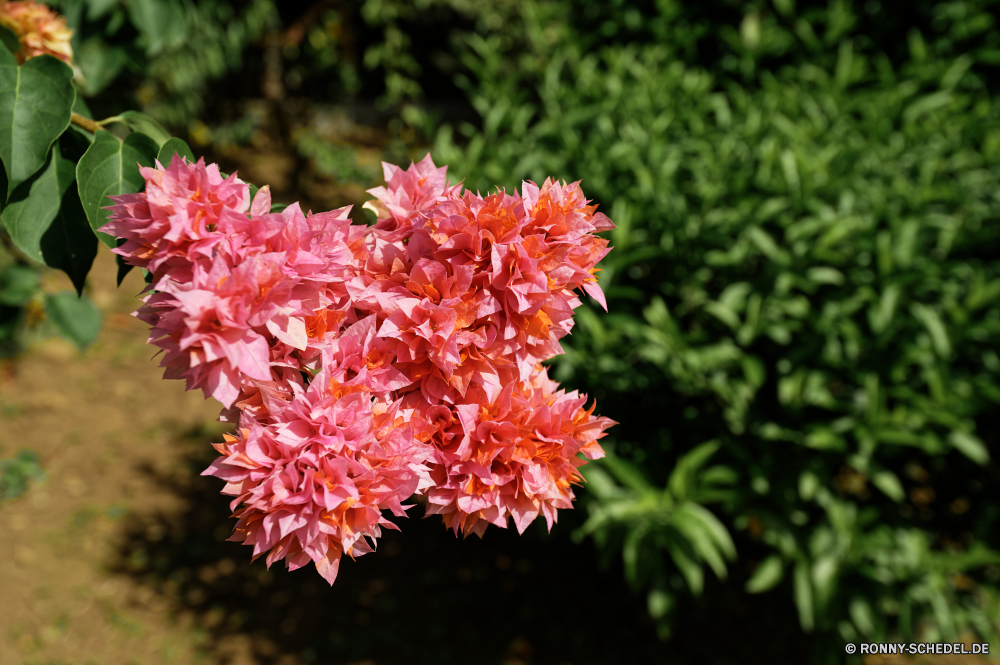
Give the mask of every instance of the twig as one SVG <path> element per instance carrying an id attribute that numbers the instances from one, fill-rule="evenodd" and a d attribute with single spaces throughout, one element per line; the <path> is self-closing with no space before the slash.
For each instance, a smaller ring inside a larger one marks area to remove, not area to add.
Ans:
<path id="1" fill-rule="evenodd" d="M 82 116 L 74 112 L 71 117 L 71 123 L 76 125 L 92 133 L 95 133 L 104 128 L 95 121 Z"/>

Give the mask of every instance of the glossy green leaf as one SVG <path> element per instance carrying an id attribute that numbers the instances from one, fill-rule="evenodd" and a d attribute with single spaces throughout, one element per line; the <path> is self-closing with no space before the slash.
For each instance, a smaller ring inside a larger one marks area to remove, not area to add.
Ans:
<path id="1" fill-rule="evenodd" d="M 872 475 L 872 483 L 888 497 L 897 503 L 902 501 L 905 497 L 905 491 L 900 481 L 896 475 L 890 471 L 883 470 L 877 472 Z"/>
<path id="2" fill-rule="evenodd" d="M 706 562 L 720 579 L 725 579 L 727 572 L 725 564 L 720 553 L 714 545 L 703 522 L 688 511 L 677 510 L 670 517 L 670 524 L 680 532 L 691 544 L 702 560 Z"/>
<path id="3" fill-rule="evenodd" d="M 696 488 L 698 472 L 718 449 L 720 445 L 715 441 L 710 441 L 699 445 L 682 456 L 677 462 L 667 482 L 667 490 L 675 498 L 679 500 L 694 498 L 692 494 Z"/>
<path id="4" fill-rule="evenodd" d="M 102 320 L 102 314 L 98 307 L 86 296 L 78 296 L 69 290 L 54 294 L 47 294 L 45 298 L 45 309 L 47 318 L 61 334 L 76 345 L 80 350 L 84 350 L 95 341 L 100 331 Z"/>
<path id="5" fill-rule="evenodd" d="M 959 431 L 952 431 L 948 438 L 951 445 L 967 457 L 978 464 L 985 465 L 989 462 L 990 456 L 985 444 L 979 438 L 972 434 Z"/>
<path id="6" fill-rule="evenodd" d="M 600 465 L 594 464 L 587 464 L 580 470 L 586 481 L 586 490 L 601 499 L 615 498 L 619 498 L 627 494 Z"/>
<path id="7" fill-rule="evenodd" d="M 138 132 L 143 134 L 150 138 L 156 143 L 158 150 L 164 146 L 164 144 L 172 138 L 168 132 L 154 119 L 147 115 L 137 111 L 130 110 L 122 113 L 117 116 L 123 123 L 127 125 L 132 132 Z"/>
<path id="8" fill-rule="evenodd" d="M 629 488 L 640 493 L 652 492 L 654 488 L 640 471 L 633 465 L 629 462 L 612 454 L 609 454 L 600 461 L 601 466 L 610 471 L 617 481 Z"/>
<path id="9" fill-rule="evenodd" d="M 647 532 L 646 528 L 641 525 L 636 525 L 628 531 L 624 541 L 622 553 L 626 579 L 631 583 L 636 585 L 639 581 L 639 574 L 638 563 L 643 540 Z"/>
<path id="10" fill-rule="evenodd" d="M 45 164 L 50 147 L 69 125 L 76 93 L 71 83 L 73 75 L 72 69 L 60 60 L 48 55 L 31 58 L 19 67 L 14 56 L 5 48 L 0 50 L 0 158 L 6 168 L 8 187 L 5 199 L 22 183 L 32 176 Z"/>
<path id="11" fill-rule="evenodd" d="M 876 334 L 880 334 L 886 330 L 892 321 L 900 294 L 900 289 L 894 284 L 890 284 L 883 291 L 877 306 L 872 306 L 869 311 L 869 323 L 872 329 Z"/>
<path id="12" fill-rule="evenodd" d="M 801 627 L 806 632 L 812 632 L 815 624 L 812 587 L 809 574 L 809 566 L 805 560 L 796 563 L 793 575 L 793 590 L 795 603 L 798 613 Z"/>
<path id="13" fill-rule="evenodd" d="M 47 231 L 42 238 L 41 245 L 42 252 L 46 265 L 62 270 L 66 273 L 77 290 L 78 295 L 82 295 L 86 278 L 97 255 L 98 241 L 89 225 L 75 186 L 70 186 L 63 195 L 58 213 Z"/>
<path id="14" fill-rule="evenodd" d="M 694 502 L 688 502 L 679 507 L 679 512 L 690 514 L 699 521 L 709 537 L 725 558 L 731 560 L 735 559 L 737 554 L 734 542 L 725 526 L 713 513 L 703 506 Z"/>
<path id="15" fill-rule="evenodd" d="M 670 539 L 667 545 L 667 549 L 673 561 L 684 578 L 691 592 L 696 596 L 700 595 L 704 584 L 704 574 L 702 568 L 694 559 L 693 552 L 686 541 Z"/>
<path id="16" fill-rule="evenodd" d="M 933 309 L 921 303 L 913 303 L 910 308 L 911 314 L 924 325 L 930 335 L 935 350 L 940 357 L 945 358 L 951 356 L 951 343 L 943 322 L 937 312 Z"/>
<path id="17" fill-rule="evenodd" d="M 179 138 L 171 137 L 162 144 L 157 155 L 157 159 L 165 168 L 169 166 L 175 154 L 185 157 L 190 163 L 194 163 L 196 160 L 192 151 L 186 142 Z M 251 192 L 251 201 L 254 192 Z"/>
<path id="18" fill-rule="evenodd" d="M 675 603 L 675 597 L 662 589 L 652 589 L 647 596 L 647 606 L 650 616 L 655 619 L 660 619 L 667 615 Z"/>
<path id="19" fill-rule="evenodd" d="M 875 624 L 874 615 L 871 607 L 863 598 L 857 597 L 851 601 L 849 608 L 849 613 L 854 624 L 860 634 L 864 636 L 870 636 L 874 634 L 875 628 Z"/>
<path id="20" fill-rule="evenodd" d="M 3 222 L 15 245 L 29 258 L 62 270 L 68 274 L 78 292 L 82 292 L 85 279 L 96 255 L 97 243 L 88 225 L 75 186 L 75 166 L 72 160 L 63 157 L 60 142 L 53 146 L 47 165 L 32 178 L 16 189 L 2 214 Z"/>
<path id="21" fill-rule="evenodd" d="M 76 169 L 80 198 L 91 227 L 105 245 L 112 248 L 116 246 L 116 239 L 97 230 L 106 223 L 108 212 L 104 207 L 114 204 L 107 196 L 138 192 L 144 185 L 144 180 L 139 172 L 138 164 L 152 166 L 158 150 L 155 142 L 143 133 L 132 133 L 122 141 L 105 130 L 96 134 L 94 142 L 81 159 Z"/>
<path id="22" fill-rule="evenodd" d="M 951 93 L 946 91 L 939 91 L 927 95 L 917 100 L 905 109 L 902 115 L 903 121 L 907 123 L 913 122 L 922 116 L 935 110 L 945 107 L 953 101 L 953 97 Z"/>
<path id="23" fill-rule="evenodd" d="M 749 580 L 746 583 L 745 588 L 748 593 L 761 593 L 769 590 L 779 584 L 783 576 L 783 568 L 781 556 L 776 555 L 771 555 L 758 564 Z"/>
<path id="24" fill-rule="evenodd" d="M 811 577 L 813 584 L 815 605 L 822 613 L 834 594 L 839 569 L 838 556 L 828 551 L 824 553 L 820 553 L 814 561 L 812 566 Z"/>

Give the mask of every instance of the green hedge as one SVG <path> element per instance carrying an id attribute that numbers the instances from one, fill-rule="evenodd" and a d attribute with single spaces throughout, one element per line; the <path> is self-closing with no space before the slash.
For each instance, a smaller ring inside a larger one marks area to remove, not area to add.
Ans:
<path id="1" fill-rule="evenodd" d="M 572 3 L 520 2 L 508 35 L 470 36 L 465 46 L 471 101 L 483 117 L 482 127 L 442 128 L 433 155 L 471 188 L 553 174 L 577 181 L 618 225 L 600 280 L 609 298 L 609 316 L 584 305 L 555 376 L 596 394 L 603 413 L 623 423 L 611 435 L 616 454 L 588 473 L 590 521 L 584 529 L 609 550 L 622 551 L 630 580 L 648 591 L 649 609 L 667 637 L 676 600 L 703 588 L 703 567 L 740 572 L 748 592 L 786 593 L 806 631 L 817 630 L 817 651 L 836 661 L 844 640 L 952 639 L 966 631 L 996 641 L 1000 556 L 994 523 L 1000 512 L 995 492 L 1000 367 L 1000 104 L 991 94 L 991 44 L 998 41 L 987 1 L 931 4 L 939 38 L 909 31 L 909 57 L 899 63 L 877 50 L 846 2 L 797 16 L 789 2 L 750 6 L 737 24 L 714 26 L 720 60 L 695 65 L 683 42 L 650 40 L 592 48 L 574 31 Z M 668 27 L 683 24 L 679 2 L 656 3 Z M 961 53 L 954 34 L 977 37 L 977 50 Z"/>

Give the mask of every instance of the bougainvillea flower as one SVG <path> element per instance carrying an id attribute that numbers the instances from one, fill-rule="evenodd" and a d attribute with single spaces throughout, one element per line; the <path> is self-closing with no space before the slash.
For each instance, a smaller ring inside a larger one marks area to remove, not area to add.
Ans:
<path id="1" fill-rule="evenodd" d="M 558 384 L 548 378 L 545 368 L 538 365 L 528 382 L 506 385 L 499 399 L 492 403 L 472 401 L 452 406 L 417 403 L 411 423 L 416 437 L 433 445 L 434 453 L 430 466 L 433 485 L 427 492 L 429 514 L 441 514 L 446 525 L 457 532 L 482 534 L 489 523 L 505 528 L 510 517 L 521 534 L 540 513 L 550 528 L 557 519 L 557 508 L 570 508 L 574 495 L 570 485 L 582 480 L 577 468 L 585 462 L 576 456 L 580 452 L 588 459 L 601 458 L 604 452 L 597 442 L 614 422 L 607 418 L 592 416 L 594 407 L 583 409 L 587 397 L 558 389 Z"/>
<path id="2" fill-rule="evenodd" d="M 379 512 L 384 509 L 403 517 L 407 507 L 401 503 L 415 492 L 428 475 L 423 463 L 426 451 L 415 442 L 397 403 L 376 399 L 361 374 L 343 384 L 335 378 L 349 372 L 354 356 L 348 353 L 347 366 L 333 362 L 320 370 L 305 390 L 293 383 L 289 392 L 271 389 L 263 394 L 257 420 L 249 409 L 242 412 L 237 433 L 215 447 L 222 455 L 203 474 L 216 476 L 228 482 L 222 492 L 236 497 L 232 504 L 239 520 L 231 540 L 253 545 L 255 558 L 268 551 L 267 565 L 284 558 L 291 571 L 312 561 L 323 577 L 333 584 L 343 553 L 355 557 L 372 551 L 382 527 L 397 528 Z M 358 323 L 353 336 L 371 341 L 371 324 Z"/>
<path id="3" fill-rule="evenodd" d="M 41 55 L 51 55 L 70 65 L 73 57 L 71 42 L 73 31 L 68 27 L 64 18 L 42 3 L 30 1 L 10 1 L 0 3 L 0 23 L 12 31 L 21 43 L 21 48 L 15 55 L 20 64 L 30 58 Z"/>
<path id="4" fill-rule="evenodd" d="M 182 283 L 165 276 L 157 285 L 159 291 L 145 296 L 145 305 L 135 314 L 152 327 L 149 341 L 166 352 L 159 366 L 167 368 L 165 378 L 186 379 L 188 390 L 200 388 L 228 409 L 237 398 L 243 376 L 259 380 L 271 380 L 269 345 L 265 336 L 250 327 L 249 319 L 267 310 L 268 296 L 261 298 L 261 294 L 275 278 L 277 256 L 266 256 L 244 263 L 234 272 L 230 271 L 221 257 L 216 257 L 208 270 L 203 262 L 193 266 L 191 282 Z"/>
<path id="5" fill-rule="evenodd" d="M 222 478 L 239 521 L 232 539 L 253 545 L 255 558 L 267 552 L 267 565 L 283 558 L 292 570 L 311 561 L 332 584 L 342 556 L 370 553 L 382 527 L 395 528 L 379 511 L 405 516 L 405 500 L 416 493 L 427 496 L 428 514 L 439 514 L 454 532 L 483 534 L 489 523 L 505 528 L 512 519 L 519 533 L 541 515 L 551 529 L 560 508 L 570 508 L 581 465 L 604 454 L 597 442 L 613 422 L 585 408 L 586 397 L 559 389 L 539 363 L 562 352 L 559 340 L 570 333 L 581 290 L 605 305 L 595 265 L 608 252 L 607 241 L 594 234 L 614 226 L 585 199 L 577 183 L 524 183 L 521 193 L 481 196 L 447 184 L 445 168 L 436 168 L 429 156 L 405 170 L 384 163 L 386 186 L 372 190 L 375 226 L 351 225 L 348 208 L 312 215 L 295 204 L 272 214 L 270 190 L 264 186 L 250 202 L 249 187 L 233 176 L 223 180 L 217 166 L 175 158 L 167 168 L 142 169 L 147 192 L 117 197 L 105 230 L 127 240 L 117 251 L 128 263 L 150 269 L 153 278 L 138 316 L 152 326 L 150 342 L 162 348 L 166 378 L 181 378 L 223 403 L 222 421 L 237 424 L 237 431 L 216 447 L 222 456 L 204 473 Z"/>
<path id="6" fill-rule="evenodd" d="M 204 159 L 192 164 L 176 154 L 166 169 L 157 160 L 155 168 L 141 167 L 140 172 L 145 180 L 145 190 L 140 193 L 109 197 L 116 204 L 109 207 L 108 223 L 99 230 L 125 240 L 122 246 L 112 251 L 126 258 L 131 265 L 151 270 L 154 283 L 172 269 L 181 271 L 182 278 L 188 278 L 190 266 L 200 258 L 211 258 L 230 233 L 235 233 L 245 226 L 246 214 L 250 205 L 249 186 L 233 174 L 223 180 L 216 164 L 205 165 Z"/>
<path id="7" fill-rule="evenodd" d="M 383 162 L 384 178 L 387 184 L 367 191 L 377 199 L 366 203 L 364 207 L 376 213 L 378 220 L 376 227 L 379 231 L 389 235 L 394 240 L 399 238 L 391 233 L 399 230 L 406 231 L 410 215 L 461 192 L 461 184 L 449 187 L 446 176 L 447 167 L 436 168 L 428 152 L 422 161 L 412 165 L 405 171 L 397 166 Z"/>

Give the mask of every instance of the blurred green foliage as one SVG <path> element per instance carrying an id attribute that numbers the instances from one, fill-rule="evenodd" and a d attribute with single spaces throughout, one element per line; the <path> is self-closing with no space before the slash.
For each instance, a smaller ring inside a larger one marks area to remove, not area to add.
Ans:
<path id="1" fill-rule="evenodd" d="M 83 94 L 92 97 L 104 92 L 100 100 L 111 108 L 138 103 L 146 112 L 171 125 L 183 125 L 204 110 L 204 98 L 211 82 L 242 66 L 245 49 L 278 22 L 275 4 L 270 0 L 248 0 L 242 3 L 214 0 L 48 0 L 47 4 L 62 12 L 73 31 L 74 60 Z M 123 83 L 123 90 L 108 89 L 116 80 Z M 132 95 L 138 99 L 128 99 L 125 105 L 115 96 Z"/>
<path id="2" fill-rule="evenodd" d="M 78 296 L 75 291 L 47 292 L 41 287 L 39 267 L 31 265 L 18 256 L 0 247 L 0 358 L 15 356 L 31 343 L 54 333 L 70 341 L 82 351 L 95 341 L 100 331 L 102 318 L 101 312 L 86 294 Z"/>
<path id="3" fill-rule="evenodd" d="M 29 482 L 43 483 L 46 478 L 45 472 L 40 468 L 37 454 L 32 450 L 20 450 L 14 458 L 0 460 L 0 502 L 17 498 L 27 491 Z"/>
<path id="4" fill-rule="evenodd" d="M 747 593 L 780 589 L 797 608 L 803 629 L 817 632 L 818 653 L 834 659 L 831 643 L 919 636 L 933 642 L 973 631 L 986 641 L 997 638 L 1000 552 L 993 524 L 1000 512 L 995 494 L 1000 378 L 1000 106 L 994 97 L 1000 40 L 992 1 L 919 3 L 907 14 L 847 3 L 631 3 L 522 2 L 502 4 L 508 13 L 500 30 L 462 37 L 467 89 L 482 125 L 443 126 L 435 137 L 434 158 L 473 189 L 550 175 L 578 181 L 617 225 L 601 277 L 611 314 L 598 316 L 588 302 L 577 312 L 577 326 L 556 366 L 556 378 L 597 395 L 600 412 L 622 422 L 609 436 L 615 455 L 587 468 L 591 519 L 583 529 L 609 551 L 622 551 L 628 577 L 648 591 L 649 609 L 666 637 L 680 595 L 701 592 L 703 565 L 723 576 L 734 532 Z"/>

